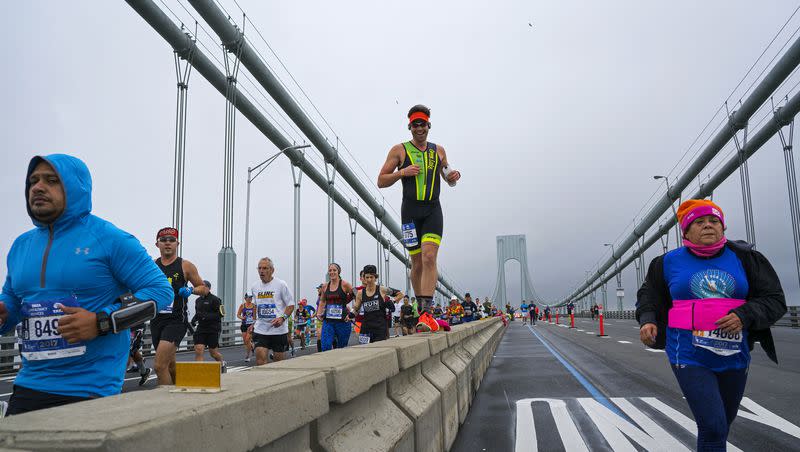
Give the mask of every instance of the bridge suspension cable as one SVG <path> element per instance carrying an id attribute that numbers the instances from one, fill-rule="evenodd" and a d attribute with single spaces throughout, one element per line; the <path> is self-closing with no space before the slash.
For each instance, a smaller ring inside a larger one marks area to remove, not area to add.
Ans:
<path id="1" fill-rule="evenodd" d="M 326 162 L 335 166 L 339 174 L 345 178 L 357 195 L 369 206 L 373 213 L 398 240 L 402 238 L 399 226 L 356 179 L 349 167 L 341 164 L 341 160 L 327 159 L 334 150 L 320 134 L 311 133 L 316 141 L 315 145 L 326 158 Z M 150 0 L 125 0 L 129 5 L 176 50 L 188 47 L 188 37 L 183 34 L 178 26 L 169 19 L 160 8 Z M 248 119 L 263 134 L 280 149 L 290 148 L 292 143 L 267 119 L 255 105 L 235 88 L 237 98 L 236 109 Z M 352 216 L 365 230 L 383 245 L 389 247 L 391 253 L 403 263 L 408 264 L 408 259 L 403 251 L 393 246 L 389 240 L 381 235 L 363 213 L 354 208 L 349 199 L 335 187 L 331 192 L 334 200 L 347 214 Z M 224 95 L 228 85 L 226 77 L 203 52 L 198 49 L 194 55 L 193 66 L 211 85 Z M 325 175 L 318 171 L 300 151 L 289 149 L 285 153 L 292 163 L 305 173 L 314 183 L 324 191 L 328 191 L 328 181 Z M 222 42 L 235 42 L 240 33 L 223 17 L 216 17 L 217 23 L 221 20 L 224 24 L 216 23 L 226 32 Z M 244 41 L 241 56 L 242 62 L 255 77 L 269 78 L 264 67 L 258 76 L 248 64 L 254 60 L 248 44 Z M 439 276 L 440 292 L 446 295 L 452 293 L 464 299 L 443 276 Z M 298 114 L 298 109 L 289 109 L 287 113 Z M 308 124 L 297 124 L 307 129 Z M 283 102 L 288 97 L 284 91 Z M 316 129 L 308 129 L 309 134 Z"/>
<path id="2" fill-rule="evenodd" d="M 630 257 L 618 267 L 620 271 L 637 258 L 674 225 L 677 220 L 673 217 L 666 220 L 656 234 L 633 251 L 634 246 L 670 207 L 670 206 L 736 134 L 747 125 L 751 117 L 764 106 L 771 95 L 785 83 L 787 79 L 797 68 L 800 63 L 800 38 L 795 40 L 745 100 L 741 102 L 740 108 L 729 115 L 727 126 L 720 128 L 699 155 L 677 179 L 674 185 L 668 190 L 639 222 L 625 240 L 612 251 L 612 256 L 596 270 L 590 278 L 557 304 L 565 304 L 570 300 L 582 298 L 585 294 L 597 288 L 596 281 L 601 280 L 601 284 L 608 280 L 615 273 L 605 274 L 628 250 L 632 250 Z M 740 146 L 741 150 L 735 158 L 726 162 L 720 171 L 710 178 L 708 182 L 700 186 L 695 197 L 706 197 L 726 178 L 719 179 L 733 162 L 734 170 L 764 143 L 753 146 L 755 136 Z M 778 130 L 773 127 L 774 121 L 762 127 L 756 135 L 759 139 L 764 138 L 764 134 L 770 132 L 768 137 L 775 135 Z M 790 100 L 781 112 L 781 118 L 792 111 Z M 798 98 L 796 94 L 792 99 Z"/>

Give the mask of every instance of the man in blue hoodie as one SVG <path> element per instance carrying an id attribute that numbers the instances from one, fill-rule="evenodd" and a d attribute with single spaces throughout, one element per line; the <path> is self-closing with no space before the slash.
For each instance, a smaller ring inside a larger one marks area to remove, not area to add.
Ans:
<path id="1" fill-rule="evenodd" d="M 7 274 L 0 298 L 0 335 L 22 324 L 21 351 L 23 366 L 16 378 L 7 413 L 11 415 L 121 393 L 130 340 L 128 328 L 148 320 L 172 301 L 173 294 L 169 283 L 136 238 L 91 213 L 91 177 L 87 166 L 76 157 L 60 154 L 32 158 L 27 171 L 25 192 L 27 209 L 35 227 L 15 240 L 7 257 Z"/>

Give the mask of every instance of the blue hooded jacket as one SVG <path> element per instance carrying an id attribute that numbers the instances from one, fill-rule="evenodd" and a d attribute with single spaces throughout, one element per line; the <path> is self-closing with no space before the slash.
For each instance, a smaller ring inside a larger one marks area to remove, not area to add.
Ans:
<path id="1" fill-rule="evenodd" d="M 8 311 L 8 319 L 0 327 L 0 334 L 12 330 L 22 319 L 23 307 L 32 303 L 74 297 L 80 307 L 93 312 L 103 311 L 109 314 L 120 307 L 115 302 L 119 296 L 129 291 L 141 300 L 154 300 L 161 310 L 173 300 L 173 291 L 166 278 L 136 238 L 102 219 L 91 214 L 91 177 L 87 166 L 77 158 L 60 153 L 31 159 L 26 176 L 25 195 L 29 213 L 36 228 L 17 237 L 7 256 L 7 275 L 0 298 Z M 15 385 L 43 392 L 80 397 L 97 397 L 118 394 L 122 387 L 130 343 L 129 329 L 116 334 L 109 333 L 84 343 L 86 352 L 79 356 L 36 360 L 23 360 L 23 367 L 15 381 Z M 48 162 L 59 175 L 66 197 L 64 211 L 52 225 L 40 223 L 31 214 L 28 202 L 31 173 L 42 160 Z"/>

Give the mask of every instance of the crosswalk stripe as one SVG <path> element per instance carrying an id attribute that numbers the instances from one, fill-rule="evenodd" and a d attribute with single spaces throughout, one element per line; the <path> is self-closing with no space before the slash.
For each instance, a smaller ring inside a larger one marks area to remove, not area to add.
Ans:
<path id="1" fill-rule="evenodd" d="M 647 352 L 660 353 L 665 353 L 665 351 L 663 350 L 647 348 L 645 350 L 649 351 Z"/>
<path id="2" fill-rule="evenodd" d="M 620 340 L 618 341 L 617 342 L 625 344 L 631 344 L 631 342 L 629 341 Z"/>

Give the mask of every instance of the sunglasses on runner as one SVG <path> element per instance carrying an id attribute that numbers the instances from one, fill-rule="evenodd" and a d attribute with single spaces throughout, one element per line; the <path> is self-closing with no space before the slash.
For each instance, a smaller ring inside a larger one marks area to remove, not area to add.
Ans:
<path id="1" fill-rule="evenodd" d="M 158 239 L 158 241 L 163 243 L 170 242 L 175 242 L 177 238 L 165 236 Z"/>
<path id="2" fill-rule="evenodd" d="M 418 128 L 427 126 L 428 123 L 424 121 L 419 120 L 411 123 L 411 127 Z"/>

